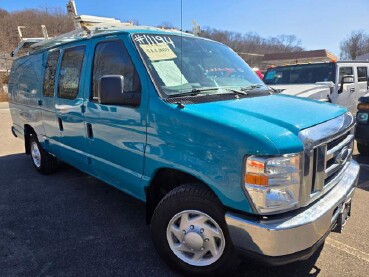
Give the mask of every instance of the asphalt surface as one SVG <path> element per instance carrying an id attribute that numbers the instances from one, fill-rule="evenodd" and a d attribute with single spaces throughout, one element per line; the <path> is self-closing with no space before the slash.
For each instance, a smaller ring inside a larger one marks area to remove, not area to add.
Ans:
<path id="1" fill-rule="evenodd" d="M 179 274 L 170 269 L 158 256 L 151 240 L 149 228 L 145 223 L 145 208 L 144 204 L 94 178 L 66 165 L 62 165 L 54 175 L 44 176 L 37 173 L 31 163 L 30 157 L 24 154 L 22 141 L 13 137 L 10 132 L 11 120 L 7 105 L 0 102 L 0 276 L 175 276 Z M 333 233 L 328 237 L 322 250 L 306 261 L 278 267 L 268 267 L 246 260 L 237 271 L 236 276 L 369 276 L 369 158 L 360 157 L 356 152 L 355 158 L 362 164 L 359 185 L 354 198 L 351 217 L 342 234 Z"/>

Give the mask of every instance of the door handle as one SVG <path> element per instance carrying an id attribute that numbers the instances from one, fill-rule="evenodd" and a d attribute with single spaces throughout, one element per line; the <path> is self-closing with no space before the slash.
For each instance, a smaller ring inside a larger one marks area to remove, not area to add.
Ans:
<path id="1" fill-rule="evenodd" d="M 58 123 L 60 132 L 61 131 L 63 131 L 63 123 L 61 117 L 58 117 Z"/>
<path id="2" fill-rule="evenodd" d="M 355 92 L 355 88 L 350 88 L 350 92 L 352 93 Z"/>
<path id="3" fill-rule="evenodd" d="M 42 106 L 43 104 L 43 100 L 39 99 L 38 98 L 38 102 L 37 100 L 39 106 Z"/>
<path id="4" fill-rule="evenodd" d="M 88 138 L 92 139 L 93 137 L 93 133 L 92 124 L 90 123 L 86 123 L 87 135 Z"/>

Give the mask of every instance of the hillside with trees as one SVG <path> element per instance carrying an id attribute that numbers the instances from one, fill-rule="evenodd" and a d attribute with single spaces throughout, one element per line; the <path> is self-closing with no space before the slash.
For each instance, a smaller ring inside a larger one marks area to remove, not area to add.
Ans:
<path id="1" fill-rule="evenodd" d="M 41 25 L 46 25 L 49 37 L 55 36 L 73 30 L 74 26 L 72 20 L 67 16 L 66 11 L 59 8 L 46 8 L 42 9 L 31 9 L 9 12 L 0 8 L 0 70 L 9 69 L 11 65 L 10 52 L 16 48 L 19 41 L 17 26 L 25 26 L 26 28 L 22 29 L 23 37 L 42 37 Z M 253 32 L 245 33 L 240 33 L 215 29 L 210 27 L 204 27 L 201 33 L 201 36 L 221 42 L 231 47 L 252 66 L 257 65 L 261 58 L 260 55 L 268 53 L 298 51 L 302 50 L 301 42 L 295 35 L 283 35 L 265 38 Z M 8 77 L 4 73 L 0 75 L 0 93 L 3 87 L 2 84 Z M 169 22 L 163 22 L 163 27 L 174 28 L 173 24 Z M 131 21 L 137 24 L 139 22 L 135 19 Z"/>
<path id="2" fill-rule="evenodd" d="M 67 16 L 65 12 L 60 9 L 48 9 L 28 10 L 16 11 L 10 13 L 0 8 L 0 52 L 8 52 L 13 50 L 17 45 L 19 41 L 17 26 L 25 26 L 26 28 L 22 30 L 24 37 L 42 37 L 41 25 L 46 25 L 49 36 L 53 36 L 71 31 L 74 29 L 72 20 Z"/>
<path id="3" fill-rule="evenodd" d="M 13 50 L 16 46 L 19 40 L 17 32 L 17 26 L 27 26 L 22 31 L 24 37 L 42 37 L 42 34 L 40 25 L 46 25 L 49 36 L 53 36 L 73 30 L 73 23 L 66 13 L 60 9 L 49 9 L 28 10 L 9 12 L 0 8 L 0 39 L 1 43 L 0 48 L 1 52 L 7 52 Z M 256 33 L 251 32 L 243 34 L 241 33 L 220 30 L 208 27 L 205 27 L 202 31 L 201 35 L 208 38 L 219 41 L 226 44 L 232 48 L 237 52 L 244 53 L 257 53 L 261 54 L 277 52 L 289 52 L 302 50 L 301 42 L 295 35 L 282 35 L 274 37 L 264 38 Z M 174 27 L 170 22 L 163 22 L 165 26 Z"/>

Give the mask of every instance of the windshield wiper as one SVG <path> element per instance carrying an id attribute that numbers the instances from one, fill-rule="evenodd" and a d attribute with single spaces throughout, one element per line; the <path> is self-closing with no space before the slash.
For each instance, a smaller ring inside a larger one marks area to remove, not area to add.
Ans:
<path id="1" fill-rule="evenodd" d="M 269 86 L 270 90 L 275 94 L 281 93 L 282 90 L 280 89 L 276 89 L 272 87 Z"/>
<path id="2" fill-rule="evenodd" d="M 246 91 L 254 90 L 254 89 L 262 87 L 262 85 L 260 84 L 253 84 L 251 85 L 246 87 L 242 87 L 240 90 L 245 92 Z"/>
<path id="3" fill-rule="evenodd" d="M 259 88 L 263 85 L 258 84 L 254 84 L 247 87 L 244 87 L 240 89 L 236 89 L 223 87 L 210 87 L 198 88 L 194 88 L 190 91 L 187 91 L 180 93 L 169 95 L 168 94 L 167 98 L 171 98 L 187 96 L 195 96 L 202 93 L 202 92 L 207 91 L 222 90 L 227 92 L 231 92 L 237 95 L 249 95 L 249 93 L 254 89 Z M 257 91 L 258 94 L 261 91 Z M 212 94 L 215 95 L 217 94 Z"/>
<path id="4" fill-rule="evenodd" d="M 260 95 L 260 96 L 273 94 L 273 93 L 270 89 L 266 89 L 256 90 L 254 89 L 260 88 L 264 85 L 258 84 L 253 84 L 251 85 L 246 87 L 240 88 L 240 90 L 249 94 L 256 95 Z"/>
<path id="5" fill-rule="evenodd" d="M 199 94 L 201 94 L 201 92 L 208 91 L 218 90 L 221 88 L 217 87 L 211 87 L 209 88 L 195 88 L 190 91 L 186 91 L 181 93 L 171 94 L 173 95 L 168 95 L 167 98 L 172 98 L 186 96 L 195 96 Z"/>

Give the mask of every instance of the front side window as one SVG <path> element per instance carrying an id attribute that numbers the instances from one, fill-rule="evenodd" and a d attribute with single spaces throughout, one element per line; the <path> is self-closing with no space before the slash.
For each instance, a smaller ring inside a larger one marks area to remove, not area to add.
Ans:
<path id="1" fill-rule="evenodd" d="M 358 82 L 367 82 L 368 78 L 368 76 L 367 67 L 357 67 L 358 78 Z"/>
<path id="2" fill-rule="evenodd" d="M 120 75 L 124 77 L 124 86 L 125 92 L 140 93 L 140 81 L 136 70 L 124 45 L 121 41 L 108 41 L 97 44 L 95 51 L 94 62 L 93 66 L 92 89 L 92 98 L 97 100 L 98 96 L 98 90 L 99 82 L 100 78 L 106 75 Z"/>
<path id="3" fill-rule="evenodd" d="M 70 99 L 74 99 L 78 96 L 80 77 L 84 56 L 85 50 L 85 46 L 78 46 L 70 48 L 64 50 L 60 71 L 59 75 L 58 96 L 60 98 Z"/>
<path id="4" fill-rule="evenodd" d="M 339 78 L 338 82 L 341 82 L 343 76 L 348 75 L 353 75 L 353 67 L 340 67 L 339 70 Z"/>
<path id="5" fill-rule="evenodd" d="M 175 35 L 151 34 L 133 34 L 132 38 L 147 68 L 161 95 L 166 98 L 186 94 L 205 94 L 211 96 L 215 95 L 235 93 L 235 90 L 242 91 L 253 90 L 253 97 L 259 92 L 261 93 L 257 95 L 262 95 L 261 91 L 265 92 L 269 90 L 260 79 L 245 62 L 244 60 L 228 47 L 220 43 L 197 37 Z"/>
<path id="6" fill-rule="evenodd" d="M 53 97 L 54 93 L 54 91 L 56 72 L 57 67 L 60 51 L 58 50 L 54 51 L 51 51 L 49 54 L 45 70 L 43 88 L 43 95 L 47 97 Z"/>

